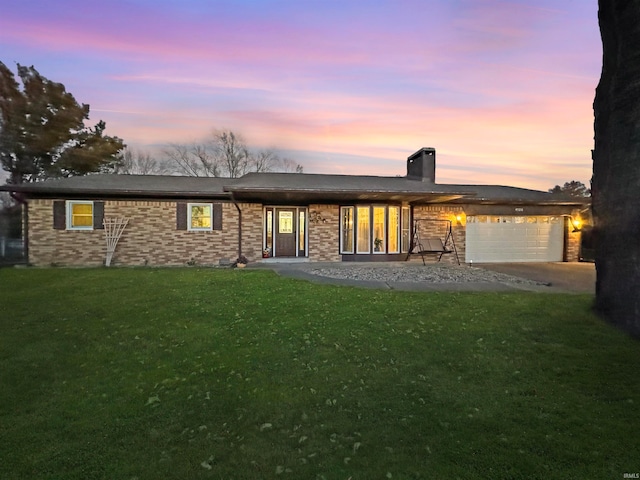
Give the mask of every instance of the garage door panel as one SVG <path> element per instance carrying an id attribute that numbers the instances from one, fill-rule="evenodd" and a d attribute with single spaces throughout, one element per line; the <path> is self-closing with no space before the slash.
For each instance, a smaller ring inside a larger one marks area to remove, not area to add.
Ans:
<path id="1" fill-rule="evenodd" d="M 519 217 L 507 218 L 503 217 L 501 222 L 487 223 L 467 222 L 466 262 L 533 262 L 562 261 L 563 251 L 563 226 L 561 221 L 556 220 L 552 221 L 550 217 Z"/>

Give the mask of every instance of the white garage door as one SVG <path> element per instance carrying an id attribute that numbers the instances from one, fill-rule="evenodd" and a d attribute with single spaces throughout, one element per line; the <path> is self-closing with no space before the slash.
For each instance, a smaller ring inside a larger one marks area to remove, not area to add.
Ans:
<path id="1" fill-rule="evenodd" d="M 466 262 L 480 263 L 501 262 L 537 262 L 562 261 L 564 241 L 563 228 L 563 218 L 556 216 L 478 216 L 467 216 L 466 237 Z"/>

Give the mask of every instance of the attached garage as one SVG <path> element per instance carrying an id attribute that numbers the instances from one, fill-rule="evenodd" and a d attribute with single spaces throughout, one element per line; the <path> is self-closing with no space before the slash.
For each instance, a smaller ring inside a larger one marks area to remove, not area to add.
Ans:
<path id="1" fill-rule="evenodd" d="M 564 220 L 562 216 L 537 216 L 491 215 L 473 215 L 467 217 L 466 236 L 466 263 L 524 262 L 558 262 L 563 261 L 564 246 Z"/>

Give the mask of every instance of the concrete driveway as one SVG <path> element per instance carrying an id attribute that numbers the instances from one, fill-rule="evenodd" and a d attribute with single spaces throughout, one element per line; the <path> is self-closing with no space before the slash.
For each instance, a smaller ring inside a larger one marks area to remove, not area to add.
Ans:
<path id="1" fill-rule="evenodd" d="M 570 292 L 595 294 L 595 287 L 596 277 L 595 264 L 583 262 L 560 262 L 556 263 L 501 263 L 479 264 L 474 263 L 474 267 L 478 267 L 493 271 L 527 279 L 546 284 L 554 288 Z"/>
<path id="2" fill-rule="evenodd" d="M 272 269 L 282 275 L 316 282 L 384 289 L 419 291 L 513 291 L 524 290 L 553 293 L 595 293 L 595 271 L 594 264 L 586 263 L 530 263 L 474 264 L 472 269 L 467 263 L 460 266 L 440 264 L 428 264 L 424 266 L 419 262 L 332 262 L 316 263 L 287 261 L 289 262 L 259 262 L 252 264 L 250 268 L 267 268 Z"/>

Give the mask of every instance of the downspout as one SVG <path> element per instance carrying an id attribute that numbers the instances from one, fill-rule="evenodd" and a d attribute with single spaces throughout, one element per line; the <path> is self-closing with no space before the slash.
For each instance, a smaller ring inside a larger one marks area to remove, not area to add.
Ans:
<path id="1" fill-rule="evenodd" d="M 230 198 L 236 208 L 238 212 L 238 258 L 242 257 L 242 211 L 239 206 L 234 196 L 231 192 Z"/>
<path id="2" fill-rule="evenodd" d="M 17 202 L 23 206 L 22 213 L 23 211 L 23 217 L 22 221 L 23 227 L 23 252 L 24 258 L 26 263 L 29 264 L 29 248 L 28 207 L 28 203 L 23 196 L 16 192 L 10 192 L 10 196 Z"/>

